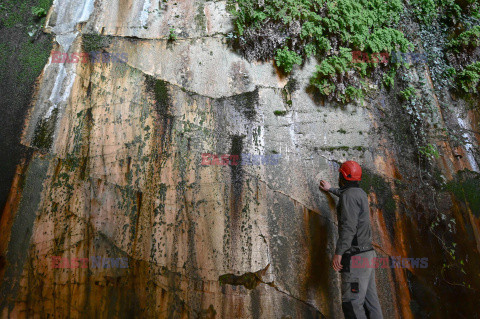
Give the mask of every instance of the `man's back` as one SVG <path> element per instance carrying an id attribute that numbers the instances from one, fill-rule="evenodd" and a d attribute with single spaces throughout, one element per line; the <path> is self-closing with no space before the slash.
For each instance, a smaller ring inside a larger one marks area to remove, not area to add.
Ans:
<path id="1" fill-rule="evenodd" d="M 351 242 L 345 242 L 339 243 L 343 246 L 351 247 L 351 249 L 347 249 L 353 251 L 364 250 L 372 246 L 372 235 L 370 221 L 369 207 L 367 194 L 359 187 L 350 187 L 341 192 L 340 197 L 338 210 L 339 216 L 338 215 L 339 221 L 343 220 L 341 214 L 346 211 L 349 212 L 346 221 L 351 225 L 355 225 L 356 232 Z M 339 227 L 341 227 L 343 223 L 339 223 Z M 357 220 L 349 220 L 354 218 Z M 338 233 L 342 233 L 340 229 Z"/>

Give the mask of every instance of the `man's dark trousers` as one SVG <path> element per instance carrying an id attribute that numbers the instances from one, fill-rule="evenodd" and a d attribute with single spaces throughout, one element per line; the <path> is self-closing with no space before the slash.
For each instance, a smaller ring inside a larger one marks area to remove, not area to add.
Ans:
<path id="1" fill-rule="evenodd" d="M 364 267 L 358 266 L 354 268 L 350 259 L 350 270 L 341 272 L 341 276 L 342 282 L 341 286 L 342 294 L 342 308 L 346 319 L 383 319 L 382 312 L 377 293 L 375 279 L 375 267 Z M 374 250 L 372 250 L 355 255 L 361 258 L 360 260 L 365 260 L 362 258 L 368 258 L 370 264 L 376 258 L 376 254 Z"/>

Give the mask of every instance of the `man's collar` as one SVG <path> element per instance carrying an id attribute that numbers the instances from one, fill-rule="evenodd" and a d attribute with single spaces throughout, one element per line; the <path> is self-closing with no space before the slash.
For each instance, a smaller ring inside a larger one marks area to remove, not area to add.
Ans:
<path id="1" fill-rule="evenodd" d="M 358 181 L 347 181 L 344 186 L 340 187 L 340 190 L 343 191 L 349 188 L 351 188 L 355 187 L 359 188 L 360 186 Z"/>

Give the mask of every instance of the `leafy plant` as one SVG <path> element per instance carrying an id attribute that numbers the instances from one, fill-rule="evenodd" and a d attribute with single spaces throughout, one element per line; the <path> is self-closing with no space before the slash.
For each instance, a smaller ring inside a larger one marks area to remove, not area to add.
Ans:
<path id="1" fill-rule="evenodd" d="M 410 4 L 412 5 L 413 11 L 417 17 L 419 21 L 427 25 L 431 24 L 442 12 L 445 17 L 458 18 L 461 14 L 462 10 L 460 6 L 453 0 L 412 0 Z"/>
<path id="2" fill-rule="evenodd" d="M 426 24 L 427 24 L 431 23 L 434 18 L 436 17 L 437 13 L 437 7 L 435 3 L 435 0 L 414 0 L 410 2 L 413 7 L 413 11 L 416 15 L 419 20 Z"/>
<path id="3" fill-rule="evenodd" d="M 396 73 L 396 69 L 392 69 L 387 72 L 383 74 L 382 82 L 386 87 L 393 88 L 394 86 L 394 81 Z"/>
<path id="4" fill-rule="evenodd" d="M 425 146 L 422 146 L 418 149 L 420 153 L 421 154 L 426 157 L 429 158 L 437 158 L 439 157 L 439 153 L 435 145 L 429 143 Z"/>
<path id="5" fill-rule="evenodd" d="M 343 96 L 341 96 L 342 102 L 346 101 L 349 102 L 355 100 L 363 100 L 364 98 L 364 93 L 362 88 L 357 88 L 353 86 L 348 86 L 346 90 L 345 91 L 345 95 Z"/>
<path id="6" fill-rule="evenodd" d="M 339 77 L 344 77 L 350 69 L 354 67 L 352 61 L 352 54 L 350 49 L 341 47 L 338 55 L 331 56 L 323 60 L 320 64 L 316 66 L 316 70 L 313 76 L 310 80 L 310 83 L 319 89 L 320 94 L 327 96 L 332 95 L 336 88 L 335 83 Z M 363 88 L 349 85 L 344 92 L 338 91 L 337 94 L 337 98 L 343 102 L 347 101 L 348 102 L 354 99 L 362 98 L 364 97 Z M 363 76 L 366 72 L 366 64 L 362 64 L 357 68 Z"/>
<path id="7" fill-rule="evenodd" d="M 447 78 L 451 78 L 455 77 L 457 73 L 455 69 L 456 68 L 450 67 L 449 67 L 443 72 L 443 76 Z"/>
<path id="8" fill-rule="evenodd" d="M 400 95 L 402 96 L 404 100 L 409 101 L 407 100 L 412 100 L 415 98 L 416 94 L 416 90 L 414 87 L 410 86 L 409 87 L 402 91 L 400 91 Z"/>
<path id="9" fill-rule="evenodd" d="M 174 28 L 172 26 L 169 30 L 169 35 L 168 39 L 169 41 L 173 41 L 177 40 L 177 36 Z"/>
<path id="10" fill-rule="evenodd" d="M 291 51 L 286 47 L 283 48 L 276 51 L 276 53 L 275 60 L 277 65 L 282 68 L 285 72 L 289 73 L 292 69 L 294 64 L 301 64 L 302 62 L 302 57 L 294 51 Z"/>
<path id="11" fill-rule="evenodd" d="M 285 116 L 287 113 L 287 111 L 277 110 L 276 110 L 273 112 L 275 116 Z"/>
<path id="12" fill-rule="evenodd" d="M 32 8 L 32 14 L 37 17 L 40 18 L 41 18 L 47 15 L 47 11 L 44 8 L 35 6 L 35 7 Z"/>
<path id="13" fill-rule="evenodd" d="M 462 90 L 466 93 L 478 93 L 478 87 L 480 80 L 480 62 L 474 62 L 464 68 L 461 72 L 457 74 L 456 81 L 461 90 Z"/>
<path id="14" fill-rule="evenodd" d="M 327 96 L 333 94 L 336 88 L 335 84 L 330 81 L 329 80 L 324 78 L 319 80 L 315 78 L 312 77 L 309 82 L 319 89 L 320 94 Z"/>
<path id="15" fill-rule="evenodd" d="M 478 25 L 476 26 L 475 26 L 471 29 L 462 33 L 448 43 L 448 47 L 452 49 L 457 52 L 459 52 L 461 48 L 473 47 L 471 48 L 478 47 L 480 44 L 480 26 Z"/>

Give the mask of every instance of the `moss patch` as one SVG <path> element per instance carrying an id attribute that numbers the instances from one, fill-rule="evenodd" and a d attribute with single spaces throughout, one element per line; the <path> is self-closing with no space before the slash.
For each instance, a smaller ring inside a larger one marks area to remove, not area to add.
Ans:
<path id="1" fill-rule="evenodd" d="M 40 121 L 35 129 L 33 140 L 33 145 L 45 151 L 48 151 L 52 145 L 53 141 L 53 134 L 55 130 L 55 120 L 57 116 L 57 110 L 54 110 L 51 117 L 47 119 L 42 119 Z"/>
<path id="2" fill-rule="evenodd" d="M 0 5 L 0 70 L 0 106 L 1 115 L 0 120 L 0 147 L 2 151 L 0 155 L 0 179 L 3 181 L 0 186 L 0 207 L 3 207 L 13 179 L 17 164 L 24 155 L 25 148 L 20 143 L 26 112 L 29 107 L 36 80 L 47 62 L 52 46 L 52 35 L 44 33 L 41 28 L 45 21 L 43 12 L 47 12 L 52 4 L 52 0 L 1 0 Z"/>
<path id="3" fill-rule="evenodd" d="M 0 25 L 9 29 L 20 26 L 28 26 L 34 24 L 43 25 L 45 22 L 45 16 L 52 4 L 53 0 L 3 0 L 0 5 Z"/>
<path id="4" fill-rule="evenodd" d="M 82 48 L 84 52 L 91 52 L 100 51 L 107 47 L 111 44 L 112 38 L 111 36 L 107 36 L 95 34 L 84 34 L 83 37 Z"/>
<path id="5" fill-rule="evenodd" d="M 168 114 L 169 107 L 171 104 L 171 100 L 168 89 L 167 82 L 159 79 L 157 79 L 151 76 L 147 75 L 146 80 L 146 84 L 148 89 L 154 93 L 156 105 L 156 110 L 158 114 L 164 116 Z"/>
<path id="6" fill-rule="evenodd" d="M 362 174 L 361 188 L 368 193 L 374 191 L 376 194 L 382 209 L 386 212 L 390 214 L 394 214 L 396 209 L 396 204 L 393 198 L 393 194 L 390 186 L 381 176 L 373 173 L 365 169 Z"/>
<path id="7" fill-rule="evenodd" d="M 378 207 L 383 211 L 388 231 L 390 232 L 391 238 L 394 238 L 395 213 L 396 209 L 396 203 L 393 197 L 393 193 L 389 184 L 379 175 L 374 173 L 367 169 L 364 169 L 362 173 L 362 179 L 360 183 L 360 187 L 367 193 L 374 192 L 376 195 L 378 203 Z"/>
<path id="8" fill-rule="evenodd" d="M 255 119 L 256 113 L 256 108 L 258 104 L 259 96 L 259 91 L 258 86 L 254 91 L 246 92 L 232 96 L 219 98 L 217 101 L 222 104 L 224 103 L 228 105 L 232 105 L 236 110 L 244 115 L 247 119 L 251 121 Z"/>
<path id="9" fill-rule="evenodd" d="M 478 93 L 478 87 L 480 83 L 480 62 L 476 62 L 466 66 L 456 77 L 456 81 L 459 89 L 463 91 L 463 93 Z"/>
<path id="10" fill-rule="evenodd" d="M 452 49 L 453 51 L 458 52 L 462 50 L 471 49 L 480 46 L 480 26 L 478 25 L 467 31 L 463 32 L 449 42 L 448 47 Z"/>
<path id="11" fill-rule="evenodd" d="M 480 174 L 469 170 L 464 170 L 458 172 L 454 179 L 446 184 L 445 190 L 449 191 L 455 196 L 457 200 L 466 204 L 469 206 L 472 212 L 476 217 L 480 217 Z"/>

